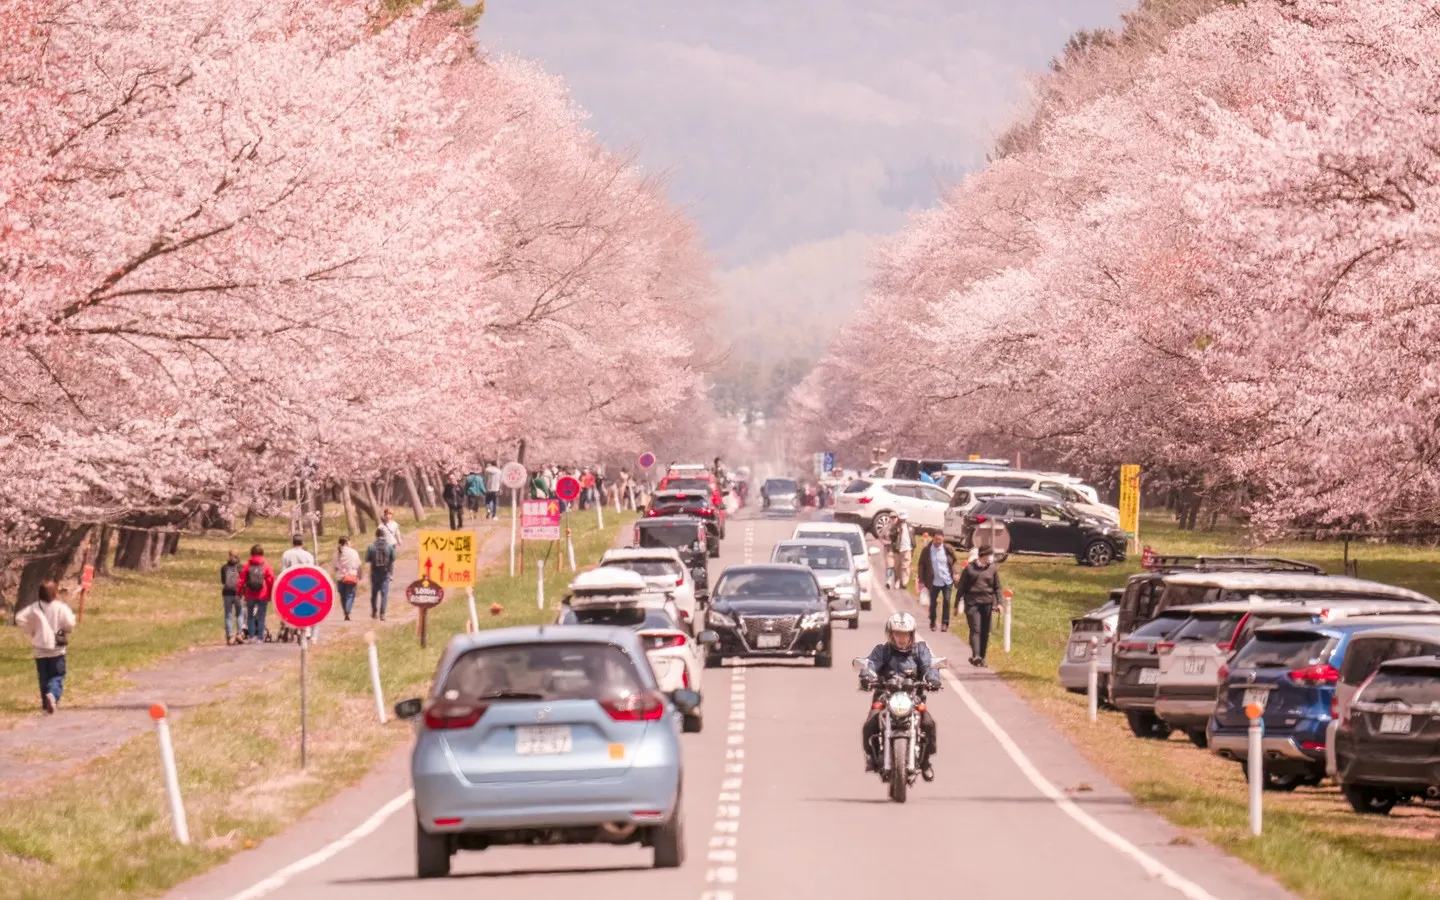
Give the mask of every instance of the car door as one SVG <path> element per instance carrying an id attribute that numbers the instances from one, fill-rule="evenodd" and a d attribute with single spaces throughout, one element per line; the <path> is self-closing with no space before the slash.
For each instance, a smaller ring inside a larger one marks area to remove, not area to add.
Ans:
<path id="1" fill-rule="evenodd" d="M 1041 538 L 1046 548 L 1044 552 L 1063 554 L 1075 554 L 1080 551 L 1081 529 L 1077 519 L 1058 505 L 1039 504 L 1039 515 L 1042 525 Z"/>
<path id="2" fill-rule="evenodd" d="M 963 487 L 956 487 L 951 497 L 950 502 L 943 515 L 943 530 L 946 537 L 952 540 L 958 540 L 963 536 L 965 514 L 975 503 L 974 495 L 970 489 Z"/>
<path id="3" fill-rule="evenodd" d="M 892 484 L 882 488 L 890 507 L 897 511 L 904 510 L 910 519 L 912 526 L 920 524 L 917 520 L 917 509 L 919 505 L 919 484 Z"/>
<path id="4" fill-rule="evenodd" d="M 1047 549 L 1048 541 L 1044 533 L 1045 527 L 1040 520 L 1040 506 L 1039 502 L 1019 501 L 1007 502 L 1006 514 L 1004 518 L 1010 540 L 1009 551 L 1015 553 L 1039 553 L 1052 552 Z"/>
<path id="5" fill-rule="evenodd" d="M 908 510 L 913 524 L 930 530 L 943 531 L 946 513 L 951 497 L 941 488 L 929 485 L 917 485 L 912 487 L 916 494 L 914 509 Z"/>

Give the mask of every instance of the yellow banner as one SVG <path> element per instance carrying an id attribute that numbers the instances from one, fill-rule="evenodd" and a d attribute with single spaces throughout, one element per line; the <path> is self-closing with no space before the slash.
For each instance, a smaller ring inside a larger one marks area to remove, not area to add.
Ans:
<path id="1" fill-rule="evenodd" d="M 447 588 L 473 586 L 475 579 L 475 535 L 469 531 L 420 531 L 419 536 L 419 548 L 418 561 L 419 575 Z"/>
<path id="2" fill-rule="evenodd" d="M 1138 533 L 1140 497 L 1140 465 L 1121 465 L 1120 482 L 1120 528 L 1133 535 Z"/>

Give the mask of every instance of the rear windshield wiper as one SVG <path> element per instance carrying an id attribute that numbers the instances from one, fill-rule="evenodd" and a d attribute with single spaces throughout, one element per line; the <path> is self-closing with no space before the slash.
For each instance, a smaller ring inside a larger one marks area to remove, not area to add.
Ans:
<path id="1" fill-rule="evenodd" d="M 505 690 L 480 695 L 476 699 L 481 701 L 490 700 L 544 700 L 544 695 L 532 692 Z"/>

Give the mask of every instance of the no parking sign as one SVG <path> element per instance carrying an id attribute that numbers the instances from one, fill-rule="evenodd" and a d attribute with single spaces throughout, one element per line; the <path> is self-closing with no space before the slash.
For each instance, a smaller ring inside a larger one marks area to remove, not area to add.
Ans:
<path id="1" fill-rule="evenodd" d="M 311 627 L 323 621 L 333 607 L 336 590 L 327 573 L 321 568 L 314 566 L 300 566 L 283 572 L 275 581 L 273 596 L 277 612 L 286 623 L 297 629 Z"/>

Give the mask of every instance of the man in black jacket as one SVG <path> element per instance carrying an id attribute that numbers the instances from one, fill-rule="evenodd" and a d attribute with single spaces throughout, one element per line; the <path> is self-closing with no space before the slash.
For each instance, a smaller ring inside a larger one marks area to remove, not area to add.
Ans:
<path id="1" fill-rule="evenodd" d="M 972 652 L 970 663 L 974 666 L 984 667 L 994 608 L 1002 596 L 1002 588 L 998 571 L 993 555 L 993 548 L 987 545 L 978 547 L 978 557 L 967 565 L 961 573 L 957 587 L 957 596 L 963 601 L 969 632 L 969 639 Z"/>

